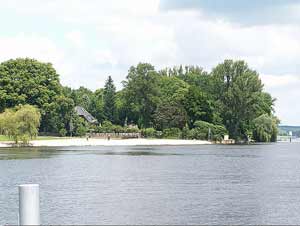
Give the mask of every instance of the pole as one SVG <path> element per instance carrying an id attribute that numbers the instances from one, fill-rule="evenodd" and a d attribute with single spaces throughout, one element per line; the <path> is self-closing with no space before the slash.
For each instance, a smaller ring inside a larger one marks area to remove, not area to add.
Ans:
<path id="1" fill-rule="evenodd" d="M 24 184 L 18 186 L 19 192 L 19 225 L 40 225 L 40 220 L 39 199 L 39 185 L 37 184 Z"/>

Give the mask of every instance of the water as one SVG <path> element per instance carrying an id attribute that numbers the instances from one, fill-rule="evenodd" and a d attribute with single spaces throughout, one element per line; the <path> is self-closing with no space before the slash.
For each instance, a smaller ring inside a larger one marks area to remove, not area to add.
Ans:
<path id="1" fill-rule="evenodd" d="M 17 224 L 18 200 L 17 185 L 24 183 L 39 183 L 41 195 L 41 219 L 43 224 L 225 224 L 300 224 L 300 143 L 296 144 L 280 143 L 282 144 L 241 146 L 192 146 L 130 147 L 96 147 L 48 149 L 43 148 L 29 149 L 0 149 L 0 224 Z"/>

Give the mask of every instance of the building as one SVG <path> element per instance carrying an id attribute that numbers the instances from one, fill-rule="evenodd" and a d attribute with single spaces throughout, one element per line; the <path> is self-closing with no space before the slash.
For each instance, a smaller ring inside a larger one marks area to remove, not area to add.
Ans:
<path id="1" fill-rule="evenodd" d="M 76 114 L 83 118 L 88 122 L 92 124 L 98 124 L 98 120 L 92 116 L 89 112 L 82 107 L 80 106 L 76 106 L 75 108 L 75 112 L 78 113 Z"/>

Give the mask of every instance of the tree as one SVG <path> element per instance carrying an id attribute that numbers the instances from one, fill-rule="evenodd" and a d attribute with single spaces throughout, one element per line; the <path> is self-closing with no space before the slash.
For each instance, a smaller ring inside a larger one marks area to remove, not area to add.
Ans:
<path id="1" fill-rule="evenodd" d="M 208 94 L 201 91 L 198 87 L 192 85 L 189 89 L 185 99 L 185 107 L 189 119 L 189 123 L 192 127 L 194 123 L 195 122 L 199 120 L 200 120 L 208 122 L 215 122 L 217 117 L 215 112 L 214 111 L 213 102 L 210 98 Z"/>
<path id="2" fill-rule="evenodd" d="M 123 82 L 124 88 L 124 95 L 126 103 L 127 109 L 128 119 L 133 121 L 143 128 L 151 127 L 153 120 L 153 115 L 155 111 L 157 104 L 159 101 L 159 90 L 158 88 L 159 76 L 152 65 L 145 63 L 140 63 L 135 67 L 131 67 L 127 76 L 127 80 Z"/>
<path id="3" fill-rule="evenodd" d="M 55 101 L 45 106 L 45 116 L 44 118 L 45 122 L 43 126 L 42 131 L 50 133 L 58 134 L 62 136 L 65 136 L 68 132 L 69 134 L 69 129 L 71 120 L 74 122 L 78 116 L 75 114 L 74 109 L 75 105 L 73 100 L 69 98 L 62 96 L 58 96 Z"/>
<path id="4" fill-rule="evenodd" d="M 211 91 L 211 95 L 215 98 L 218 108 L 217 110 L 220 112 L 223 119 L 223 122 L 229 132 L 230 136 L 236 139 L 247 139 L 251 129 L 251 122 L 261 114 L 264 113 L 268 113 L 272 112 L 272 108 L 273 102 L 269 95 L 267 96 L 263 91 L 263 86 L 257 72 L 250 69 L 244 61 L 237 61 L 227 60 L 213 69 L 212 74 L 212 79 L 213 85 Z"/>
<path id="5" fill-rule="evenodd" d="M 278 123 L 279 123 L 278 119 L 272 116 L 269 116 L 268 114 L 264 114 L 254 119 L 253 124 L 253 137 L 255 141 L 260 142 L 275 142 L 277 139 L 278 127 Z"/>
<path id="6" fill-rule="evenodd" d="M 59 81 L 59 76 L 54 69 L 50 63 L 42 63 L 36 60 L 27 58 L 18 58 L 14 60 L 9 60 L 4 62 L 0 64 L 0 112 L 6 108 L 10 108 L 16 106 L 20 104 L 28 104 L 37 106 L 43 110 L 44 104 L 50 103 L 54 100 L 56 96 L 61 94 L 62 88 Z"/>
<path id="7" fill-rule="evenodd" d="M 104 89 L 100 88 L 102 89 L 98 89 L 95 91 L 91 100 L 91 105 L 89 109 L 89 111 L 99 122 L 103 122 L 106 118 L 105 114 L 104 113 L 104 104 L 103 97 Z"/>
<path id="8" fill-rule="evenodd" d="M 0 124 L 1 132 L 6 135 L 10 137 L 14 140 L 16 144 L 21 140 L 24 144 L 28 143 L 29 139 L 35 138 L 38 134 L 38 128 L 40 124 L 40 118 L 41 116 L 39 111 L 37 108 L 30 105 L 21 105 L 11 109 L 6 109 L 5 112 L 0 114 Z"/>
<path id="9" fill-rule="evenodd" d="M 115 97 L 116 93 L 116 89 L 115 87 L 112 79 L 110 75 L 106 81 L 105 86 L 103 93 L 103 107 L 105 118 L 111 122 L 113 122 L 115 121 L 116 111 L 116 102 Z"/>
<path id="10" fill-rule="evenodd" d="M 80 89 L 75 89 L 71 91 L 71 95 L 67 96 L 73 99 L 75 106 L 80 106 L 84 108 L 88 111 L 92 111 L 90 110 L 94 107 L 92 105 L 92 101 L 94 97 L 94 95 L 92 91 L 82 86 L 78 88 Z"/>
<path id="11" fill-rule="evenodd" d="M 187 121 L 187 114 L 183 106 L 182 105 L 175 102 L 162 102 L 157 108 L 155 112 L 154 117 L 155 127 L 159 130 L 163 130 L 169 128 L 179 128 L 181 129 L 186 125 Z"/>

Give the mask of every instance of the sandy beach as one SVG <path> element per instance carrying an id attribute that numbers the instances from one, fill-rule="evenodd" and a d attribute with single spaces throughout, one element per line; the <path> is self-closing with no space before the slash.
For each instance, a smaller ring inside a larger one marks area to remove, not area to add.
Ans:
<path id="1" fill-rule="evenodd" d="M 163 139 L 131 139 L 117 140 L 95 139 L 91 139 L 87 140 L 84 138 L 74 138 L 72 139 L 64 139 L 42 140 L 36 140 L 30 141 L 30 146 L 37 147 L 53 147 L 76 146 L 141 146 L 164 145 L 196 145 L 211 144 L 211 142 L 198 140 L 185 140 Z M 10 147 L 13 142 L 0 142 L 0 147 Z"/>

